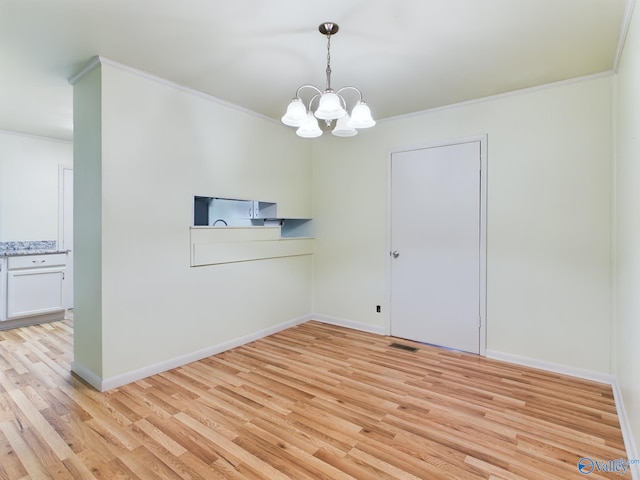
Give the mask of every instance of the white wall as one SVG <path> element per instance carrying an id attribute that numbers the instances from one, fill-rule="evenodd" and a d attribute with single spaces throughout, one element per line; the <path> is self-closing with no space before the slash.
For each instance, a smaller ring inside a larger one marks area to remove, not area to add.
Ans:
<path id="1" fill-rule="evenodd" d="M 640 440 L 640 223 L 640 66 L 640 14 L 637 10 L 633 15 L 617 77 L 617 126 L 616 149 L 617 153 L 615 177 L 616 187 L 615 197 L 616 207 L 616 256 L 614 266 L 615 270 L 616 300 L 616 323 L 614 343 L 614 369 L 622 394 L 626 410 L 636 443 Z M 636 448 L 635 456 L 640 454 Z"/>
<path id="2" fill-rule="evenodd" d="M 91 372 L 98 378 L 102 378 L 102 234 L 102 209 L 101 94 L 101 71 L 97 69 L 88 73 L 74 87 L 74 231 L 74 369 Z"/>
<path id="3" fill-rule="evenodd" d="M 58 240 L 58 165 L 72 165 L 72 144 L 69 142 L 0 131 L 0 242 Z"/>
<path id="4" fill-rule="evenodd" d="M 83 89 L 89 110 L 75 118 L 86 124 L 81 137 L 75 136 L 81 152 L 94 155 L 81 175 L 82 167 L 76 163 L 76 182 L 86 182 L 85 222 L 98 238 L 86 238 L 76 251 L 84 249 L 91 267 L 85 271 L 87 302 L 84 318 L 76 305 L 76 342 L 85 346 L 75 357 L 79 366 L 103 379 L 122 377 L 131 372 L 257 332 L 310 312 L 376 331 L 384 331 L 388 317 L 387 172 L 388 153 L 401 147 L 431 144 L 488 134 L 488 350 L 610 374 L 612 346 L 617 356 L 615 366 L 636 432 L 640 416 L 636 378 L 639 304 L 633 294 L 640 286 L 640 264 L 637 260 L 638 169 L 632 159 L 637 158 L 638 64 L 638 30 L 636 17 L 619 80 L 618 191 L 618 330 L 612 339 L 611 304 L 611 117 L 612 77 L 593 78 L 384 121 L 355 138 L 339 139 L 327 135 L 316 141 L 299 140 L 280 125 L 108 63 L 81 79 L 75 91 Z M 313 273 L 309 256 L 195 268 L 189 268 L 189 226 L 193 194 L 278 202 L 279 215 L 293 218 L 313 215 L 316 237 Z M 375 313 L 375 305 L 382 305 L 382 314 Z"/>
<path id="5" fill-rule="evenodd" d="M 401 147 L 442 142 L 488 133 L 488 217 L 487 346 L 488 350 L 610 374 L 610 262 L 611 76 L 550 87 L 380 122 L 375 128 L 350 139 L 324 138 L 314 143 L 314 218 L 316 232 L 313 312 L 319 315 L 352 321 L 376 331 L 384 328 L 388 313 L 387 176 L 388 152 Z M 377 304 L 382 305 L 383 314 L 374 313 Z"/>
<path id="6" fill-rule="evenodd" d="M 106 62 L 100 68 L 101 80 L 100 215 L 101 219 L 100 302 L 102 359 L 100 372 L 91 370 L 94 358 L 75 358 L 79 371 L 84 366 L 104 380 L 125 376 L 134 372 L 306 316 L 311 310 L 311 256 L 305 256 L 191 268 L 189 227 L 193 221 L 193 195 L 254 199 L 277 202 L 279 215 L 296 218 L 311 217 L 311 176 L 310 145 L 279 124 Z M 84 182 L 77 167 L 75 181 Z M 91 78 L 85 77 L 76 84 L 76 89 Z M 77 311 L 76 322 L 87 321 Z"/>

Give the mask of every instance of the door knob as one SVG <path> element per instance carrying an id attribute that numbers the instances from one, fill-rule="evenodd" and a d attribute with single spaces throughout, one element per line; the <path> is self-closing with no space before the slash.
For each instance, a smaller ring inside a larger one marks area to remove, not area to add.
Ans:
<path id="1" fill-rule="evenodd" d="M 392 253 L 392 255 L 394 258 L 398 258 L 400 254 L 399 251 L 395 250 Z"/>

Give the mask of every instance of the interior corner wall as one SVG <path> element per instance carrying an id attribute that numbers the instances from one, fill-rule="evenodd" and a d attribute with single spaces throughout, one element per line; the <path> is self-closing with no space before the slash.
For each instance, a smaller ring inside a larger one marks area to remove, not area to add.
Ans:
<path id="1" fill-rule="evenodd" d="M 71 165 L 73 158 L 71 142 L 0 131 L 0 242 L 58 240 L 58 165 Z"/>
<path id="2" fill-rule="evenodd" d="M 379 122 L 375 127 L 349 139 L 326 138 L 314 143 L 313 158 L 314 221 L 316 226 L 313 313 L 383 330 L 390 315 L 388 302 L 389 256 L 387 213 L 388 153 L 405 147 L 435 144 L 488 134 L 487 315 L 487 350 L 598 372 L 610 374 L 610 266 L 611 94 L 612 76 L 607 76 L 537 89 Z M 382 305 L 382 313 L 376 313 L 375 305 Z"/>
<path id="3" fill-rule="evenodd" d="M 100 375 L 103 383 L 112 384 L 141 372 L 157 369 L 198 352 L 308 316 L 311 309 L 311 279 L 312 260 L 310 255 L 195 267 L 190 267 L 190 227 L 193 223 L 193 195 L 277 202 L 279 216 L 290 218 L 309 218 L 311 214 L 311 146 L 280 124 L 226 105 L 205 96 L 109 62 L 102 62 L 100 69 L 100 176 L 99 180 L 100 204 L 95 218 L 100 218 L 99 239 L 101 254 L 99 269 L 102 363 Z M 76 203 L 83 204 L 83 197 L 76 194 Z M 76 322 L 85 322 L 78 310 Z M 79 229 L 83 228 L 81 221 L 75 220 Z"/>
<path id="4" fill-rule="evenodd" d="M 632 17 L 617 76 L 616 131 L 616 147 L 615 196 L 616 216 L 615 247 L 616 255 L 614 264 L 616 293 L 616 325 L 613 346 L 615 352 L 614 359 L 614 370 L 622 396 L 629 422 L 636 442 L 640 441 L 640 297 L 640 227 L 638 211 L 640 211 L 640 120 L 640 13 L 637 7 Z M 636 451 L 629 453 L 640 455 L 636 444 Z"/>

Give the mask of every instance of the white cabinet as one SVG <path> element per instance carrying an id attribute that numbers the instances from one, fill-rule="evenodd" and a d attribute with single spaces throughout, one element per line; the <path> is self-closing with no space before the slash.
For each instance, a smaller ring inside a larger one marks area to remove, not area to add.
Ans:
<path id="1" fill-rule="evenodd" d="M 6 320 L 48 314 L 55 312 L 64 311 L 64 277 L 66 258 L 66 254 L 46 254 L 42 255 L 29 255 L 9 257 L 7 262 L 6 283 Z"/>

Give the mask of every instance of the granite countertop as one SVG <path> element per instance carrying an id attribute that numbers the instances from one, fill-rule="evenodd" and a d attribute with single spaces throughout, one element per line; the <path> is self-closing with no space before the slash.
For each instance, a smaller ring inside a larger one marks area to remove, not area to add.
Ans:
<path id="1" fill-rule="evenodd" d="M 68 253 L 70 250 L 58 250 L 56 241 L 15 241 L 11 242 L 0 242 L 0 256 L 7 257 L 11 256 L 34 255 Z"/>

